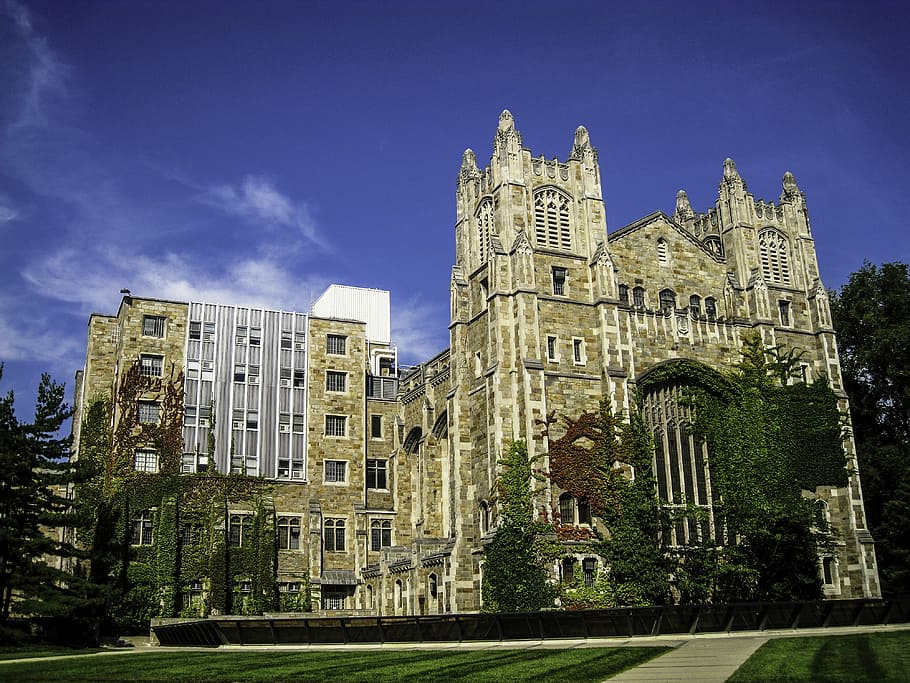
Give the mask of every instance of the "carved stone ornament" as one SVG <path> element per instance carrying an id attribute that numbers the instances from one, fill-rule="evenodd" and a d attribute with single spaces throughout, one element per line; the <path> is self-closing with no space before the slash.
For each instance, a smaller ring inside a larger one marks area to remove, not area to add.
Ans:
<path id="1" fill-rule="evenodd" d="M 476 158 L 472 149 L 468 148 L 464 151 L 460 174 L 462 178 L 474 178 L 479 177 L 480 173 L 476 163 Z"/>
<path id="2" fill-rule="evenodd" d="M 512 251 L 521 256 L 525 256 L 533 254 L 533 248 L 524 230 L 519 230 L 516 235 L 515 239 L 512 246 Z"/>
<path id="3" fill-rule="evenodd" d="M 611 257 L 603 242 L 599 242 L 592 257 L 591 263 L 600 267 L 615 269 L 615 267 Z"/>
<path id="4" fill-rule="evenodd" d="M 580 125 L 575 131 L 573 148 L 570 154 L 570 158 L 589 161 L 597 160 L 597 151 L 591 144 L 589 134 L 586 128 Z"/>
<path id="5" fill-rule="evenodd" d="M 676 220 L 684 222 L 693 219 L 695 215 L 693 211 L 686 191 L 681 189 L 677 192 L 676 201 L 675 216 Z"/>

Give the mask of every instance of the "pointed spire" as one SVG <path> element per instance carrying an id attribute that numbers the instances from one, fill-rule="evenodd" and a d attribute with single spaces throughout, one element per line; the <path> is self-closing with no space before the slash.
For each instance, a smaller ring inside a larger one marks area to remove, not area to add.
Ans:
<path id="1" fill-rule="evenodd" d="M 500 132 L 506 132 L 515 129 L 515 123 L 513 115 L 508 109 L 504 109 L 500 115 L 498 128 Z"/>
<path id="2" fill-rule="evenodd" d="M 732 160 L 734 159 L 727 157 L 724 162 L 723 171 L 724 179 L 729 180 L 737 179 L 741 179 L 738 173 L 735 162 Z"/>
<path id="3" fill-rule="evenodd" d="M 511 142 L 516 151 L 521 148 L 522 141 L 520 133 L 516 130 L 514 117 L 508 109 L 504 109 L 500 115 L 499 120 L 496 137 L 494 141 L 494 148 L 501 145 Z"/>
<path id="4" fill-rule="evenodd" d="M 695 217 L 686 191 L 682 189 L 678 191 L 676 198 L 676 205 L 674 217 L 679 222 L 685 222 Z"/>
<path id="5" fill-rule="evenodd" d="M 784 175 L 782 181 L 783 190 L 780 199 L 781 202 L 797 197 L 801 196 L 801 192 L 796 182 L 794 175 L 788 170 Z"/>
<path id="6" fill-rule="evenodd" d="M 586 128 L 581 124 L 575 131 L 573 147 L 569 157 L 575 159 L 584 160 L 589 159 L 594 160 L 597 156 L 597 151 L 591 144 L 589 134 Z"/>
<path id="7" fill-rule="evenodd" d="M 480 173 L 476 163 L 476 158 L 472 149 L 468 148 L 464 151 L 459 177 L 463 180 L 479 177 Z"/>

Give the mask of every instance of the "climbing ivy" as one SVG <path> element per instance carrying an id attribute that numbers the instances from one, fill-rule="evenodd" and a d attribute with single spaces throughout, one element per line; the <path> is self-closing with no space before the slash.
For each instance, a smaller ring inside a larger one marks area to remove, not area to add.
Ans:
<path id="1" fill-rule="evenodd" d="M 95 475 L 78 489 L 77 498 L 94 503 L 94 522 L 80 540 L 92 546 L 92 580 L 108 586 L 111 619 L 118 630 L 146 629 L 150 617 L 196 616 L 233 612 L 233 586 L 240 581 L 250 581 L 254 589 L 242 609 L 253 614 L 277 608 L 275 517 L 271 504 L 269 485 L 261 479 L 237 475 L 221 475 L 216 471 L 187 475 L 179 474 L 183 442 L 183 375 L 173 369 L 164 379 L 142 375 L 136 363 L 123 374 L 116 391 L 116 421 L 112 402 L 105 395 L 96 396 L 86 409 L 82 424 L 80 458 L 85 459 Z M 241 548 L 228 544 L 229 509 L 250 510 L 254 520 L 251 532 Z M 153 545 L 132 545 L 133 520 L 144 511 L 152 515 Z M 133 453 L 140 446 L 154 447 L 159 459 L 158 472 L 135 472 L 132 465 Z M 136 403 L 145 396 L 156 396 L 160 406 L 158 423 L 139 423 Z M 189 586 L 198 582 L 206 585 L 206 600 L 199 606 L 189 606 L 185 598 Z"/>
<path id="2" fill-rule="evenodd" d="M 777 348 L 766 349 L 758 335 L 745 338 L 740 363 L 726 376 L 731 390 L 721 393 L 700 386 L 690 387 L 689 396 L 696 413 L 692 431 L 711 445 L 711 473 L 715 496 L 715 512 L 726 528 L 727 544 L 721 539 L 706 540 L 701 547 L 685 551 L 680 572 L 687 584 L 685 593 L 691 600 L 722 599 L 757 600 L 815 599 L 822 596 L 817 564 L 818 545 L 830 541 L 828 528 L 813 500 L 802 493 L 821 485 L 844 486 L 847 482 L 846 457 L 842 445 L 844 429 L 836 397 L 823 378 L 811 384 L 796 380 L 798 353 Z M 699 575 L 711 577 L 712 585 L 696 585 Z M 735 538 L 735 548 L 728 545 Z"/>
<path id="3" fill-rule="evenodd" d="M 484 548 L 485 559 L 482 591 L 485 611 L 533 611 L 552 607 L 556 591 L 548 579 L 547 565 L 553 541 L 546 536 L 552 533 L 552 526 L 535 520 L 532 498 L 532 486 L 535 476 L 525 442 L 517 441 L 508 444 L 504 456 L 499 462 L 501 469 L 496 484 L 497 499 L 502 522 L 491 541 Z"/>

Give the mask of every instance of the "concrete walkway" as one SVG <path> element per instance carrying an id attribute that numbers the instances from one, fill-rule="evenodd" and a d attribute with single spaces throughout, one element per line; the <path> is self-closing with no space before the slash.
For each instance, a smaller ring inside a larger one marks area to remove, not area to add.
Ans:
<path id="1" fill-rule="evenodd" d="M 760 647 L 770 638 L 764 636 L 751 636 L 705 639 L 690 639 L 672 651 L 609 679 L 612 682 L 624 683 L 646 681 L 654 683 L 665 683 L 683 681 L 698 681 L 704 683 L 723 683 Z"/>

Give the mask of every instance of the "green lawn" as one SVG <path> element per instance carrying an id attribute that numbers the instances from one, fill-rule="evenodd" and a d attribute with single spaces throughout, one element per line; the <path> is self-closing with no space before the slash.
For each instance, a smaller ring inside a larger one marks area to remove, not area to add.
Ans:
<path id="1" fill-rule="evenodd" d="M 872 681 L 876 683 L 903 682 L 910 680 L 910 630 L 852 635 L 816 637 L 783 638 L 771 640 L 763 646 L 729 679 L 728 683 L 804 682 L 841 682 Z"/>
<path id="2" fill-rule="evenodd" d="M 86 654 L 100 651 L 100 648 L 90 649 L 78 649 L 40 645 L 30 645 L 26 646 L 0 646 L 0 661 L 4 660 L 54 656 L 78 654 Z"/>
<path id="3" fill-rule="evenodd" d="M 170 651 L 164 648 L 150 652 L 145 650 L 113 655 L 81 656 L 66 660 L 9 664 L 0 664 L 0 681 L 169 681 L 295 681 L 369 683 L 432 681 L 455 681 L 490 682 L 538 680 L 553 683 L 560 681 L 579 683 L 602 681 L 612 675 L 666 652 L 668 648 L 655 647 L 625 648 L 536 649 L 512 650 L 376 651 L 295 652 L 281 651 Z"/>

